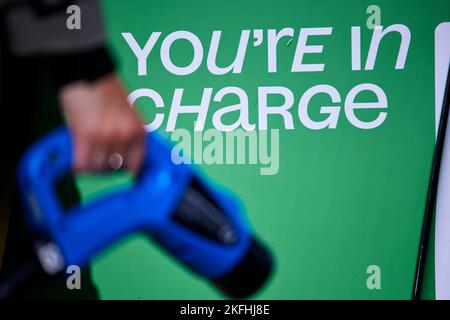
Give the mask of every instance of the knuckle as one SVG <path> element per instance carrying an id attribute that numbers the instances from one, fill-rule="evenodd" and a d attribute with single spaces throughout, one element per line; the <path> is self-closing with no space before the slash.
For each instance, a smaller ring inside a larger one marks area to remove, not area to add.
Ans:
<path id="1" fill-rule="evenodd" d="M 95 128 L 90 128 L 80 133 L 80 140 L 81 140 L 86 144 L 90 144 L 95 141 L 101 140 L 101 131 Z"/>

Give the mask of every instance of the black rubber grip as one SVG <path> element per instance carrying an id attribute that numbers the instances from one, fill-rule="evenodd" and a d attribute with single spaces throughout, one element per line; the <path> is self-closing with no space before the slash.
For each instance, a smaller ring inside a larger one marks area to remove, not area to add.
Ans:
<path id="1" fill-rule="evenodd" d="M 274 259 L 270 253 L 259 241 L 252 237 L 250 246 L 246 254 L 235 268 L 220 278 L 212 280 L 215 286 L 227 296 L 234 299 L 243 299 L 248 297 L 258 291 L 268 279 L 273 269 L 274 263 Z"/>

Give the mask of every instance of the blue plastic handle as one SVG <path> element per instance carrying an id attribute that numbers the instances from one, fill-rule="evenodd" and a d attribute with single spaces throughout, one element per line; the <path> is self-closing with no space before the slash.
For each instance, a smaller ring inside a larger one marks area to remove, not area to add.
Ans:
<path id="1" fill-rule="evenodd" d="M 227 191 L 211 186 L 194 170 L 193 166 L 173 164 L 171 157 L 171 146 L 158 134 L 148 134 L 147 139 L 144 166 L 135 184 L 129 189 L 110 193 L 84 205 L 78 205 L 65 212 L 57 197 L 54 186 L 58 178 L 70 172 L 72 167 L 72 145 L 69 131 L 65 128 L 59 128 L 36 143 L 25 154 L 19 166 L 18 175 L 19 186 L 31 229 L 39 236 L 53 241 L 59 248 L 62 254 L 65 266 L 76 264 L 80 266 L 86 265 L 98 252 L 131 232 L 142 231 L 149 235 L 191 269 L 202 275 L 213 279 L 221 276 L 233 268 L 247 251 L 250 241 L 250 232 L 238 203 Z M 232 245 L 224 245 L 206 238 L 171 219 L 172 214 L 194 177 L 203 187 L 221 208 L 231 223 L 237 235 L 238 241 Z"/>

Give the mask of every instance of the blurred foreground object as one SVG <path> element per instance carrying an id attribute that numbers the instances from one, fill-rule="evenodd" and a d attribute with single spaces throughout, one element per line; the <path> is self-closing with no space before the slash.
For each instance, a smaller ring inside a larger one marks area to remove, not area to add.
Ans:
<path id="1" fill-rule="evenodd" d="M 170 146 L 157 134 L 148 134 L 144 165 L 133 187 L 129 189 L 111 193 L 83 206 L 78 205 L 64 211 L 57 197 L 55 187 L 58 178 L 70 172 L 72 167 L 72 142 L 68 129 L 62 128 L 51 133 L 30 148 L 20 163 L 18 177 L 20 190 L 35 243 L 35 248 L 43 269 L 50 274 L 57 274 L 69 265 L 85 266 L 97 253 L 120 238 L 132 232 L 140 231 L 149 235 L 177 259 L 198 274 L 208 279 L 225 294 L 232 298 L 244 298 L 256 292 L 264 283 L 271 273 L 273 262 L 271 254 L 254 236 L 245 220 L 241 207 L 234 197 L 225 190 L 207 183 L 195 170 L 193 166 L 176 165 L 172 162 Z"/>

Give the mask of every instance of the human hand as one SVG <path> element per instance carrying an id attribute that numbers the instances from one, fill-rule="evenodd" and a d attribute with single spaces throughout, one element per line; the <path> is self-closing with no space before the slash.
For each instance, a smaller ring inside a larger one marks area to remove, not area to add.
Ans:
<path id="1" fill-rule="evenodd" d="M 110 170 L 122 166 L 136 174 L 139 170 L 142 164 L 145 146 L 145 132 L 142 121 L 136 111 L 128 105 L 125 89 L 116 75 L 110 74 L 91 83 L 83 81 L 73 82 L 62 87 L 59 93 L 59 99 L 66 122 L 71 132 L 74 143 L 74 161 L 73 169 L 77 172 L 96 172 Z"/>

